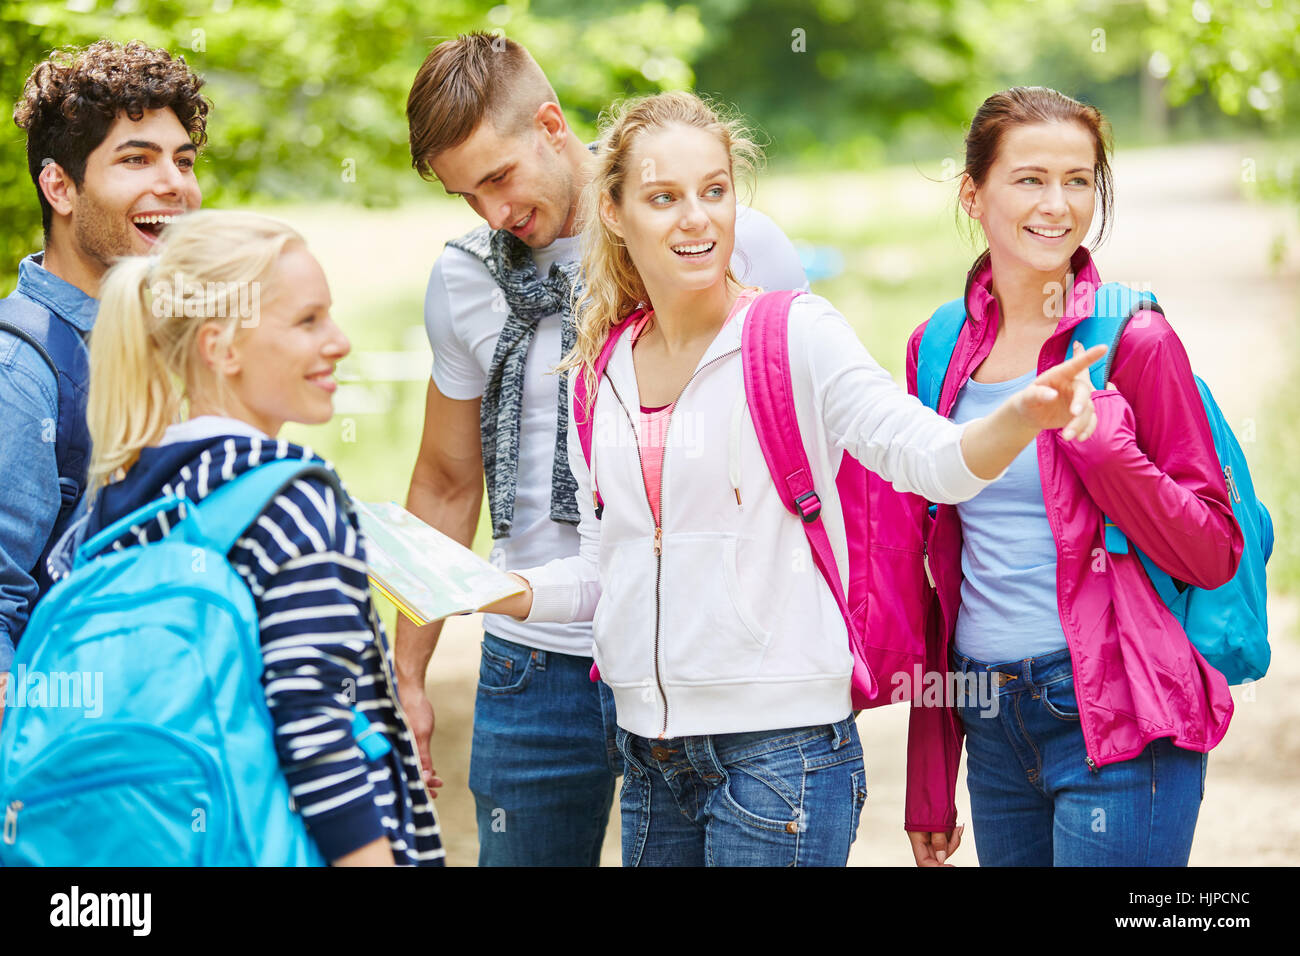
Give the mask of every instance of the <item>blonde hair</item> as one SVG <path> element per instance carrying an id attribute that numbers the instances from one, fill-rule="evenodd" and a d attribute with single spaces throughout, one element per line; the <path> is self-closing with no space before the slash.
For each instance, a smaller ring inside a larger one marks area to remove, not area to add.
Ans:
<path id="1" fill-rule="evenodd" d="M 585 377 L 589 401 L 594 398 L 596 384 L 594 367 L 611 329 L 648 298 L 641 278 L 622 240 L 605 224 L 598 212 L 606 197 L 615 205 L 621 204 L 628 175 L 630 154 L 640 136 L 675 124 L 700 129 L 715 135 L 729 156 L 733 181 L 752 176 L 762 162 L 762 151 L 739 117 L 689 92 L 673 91 L 623 101 L 601 117 L 602 132 L 594 175 L 581 194 L 579 216 L 582 224 L 580 240 L 583 283 L 574 306 L 576 343 L 556 369 L 581 368 Z M 729 265 L 725 277 L 737 283 Z"/>
<path id="2" fill-rule="evenodd" d="M 143 448 L 158 444 L 166 428 L 179 420 L 184 405 L 198 396 L 220 400 L 223 382 L 206 371 L 198 355 L 197 332 L 209 322 L 220 326 L 222 346 L 231 343 L 241 322 L 250 301 L 261 303 L 260 285 L 288 244 L 303 241 L 300 234 L 283 222 L 256 214 L 231 211 L 204 211 L 185 215 L 165 229 L 151 255 L 124 257 L 108 270 L 102 282 L 99 309 L 89 342 L 90 375 L 86 417 L 93 446 L 87 485 L 92 494 L 134 464 Z"/>

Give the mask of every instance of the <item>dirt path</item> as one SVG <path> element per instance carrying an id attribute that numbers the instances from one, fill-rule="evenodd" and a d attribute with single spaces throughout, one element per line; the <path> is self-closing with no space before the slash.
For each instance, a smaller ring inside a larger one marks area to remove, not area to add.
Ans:
<path id="1" fill-rule="evenodd" d="M 1270 387 L 1288 371 L 1289 352 L 1275 344 L 1300 315 L 1300 241 L 1292 212 L 1239 199 L 1242 163 L 1250 151 L 1228 145 L 1129 152 L 1115 164 L 1118 200 L 1114 234 L 1096 257 L 1103 279 L 1150 284 L 1186 345 L 1193 364 L 1210 382 L 1227 417 L 1245 438 L 1251 419 L 1259 418 Z M 1300 643 L 1297 639 L 1298 603 L 1275 598 L 1270 603 L 1273 662 L 1269 676 L 1250 688 L 1235 688 L 1236 711 L 1230 732 L 1210 758 L 1207 789 L 1191 860 L 1194 865 L 1290 865 L 1300 852 L 1300 806 L 1295 799 L 1300 778 L 1300 696 L 1292 692 L 1300 678 Z M 429 673 L 428 688 L 439 718 L 434 743 L 436 765 L 446 783 L 438 806 L 450 863 L 473 866 L 477 853 L 473 801 L 467 789 L 467 770 L 480 630 L 477 617 L 450 621 Z M 896 705 L 862 715 L 858 722 L 864 745 L 870 795 L 850 862 L 854 865 L 911 865 L 911 854 L 901 829 L 907 712 Z M 1290 233 L 1290 253 L 1278 274 L 1268 267 L 1268 251 L 1276 234 Z M 618 820 L 615 811 L 602 863 L 619 865 Z M 961 819 L 970 820 L 964 780 L 957 789 Z M 955 859 L 961 865 L 975 865 L 973 840 Z"/>

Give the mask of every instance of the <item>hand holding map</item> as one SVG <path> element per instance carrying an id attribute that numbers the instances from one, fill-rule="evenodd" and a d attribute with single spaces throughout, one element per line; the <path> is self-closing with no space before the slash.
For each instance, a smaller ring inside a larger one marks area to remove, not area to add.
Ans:
<path id="1" fill-rule="evenodd" d="M 469 612 L 524 590 L 518 582 L 454 540 L 438 531 L 395 503 L 365 503 L 357 501 L 355 507 L 364 533 L 370 581 L 407 617 L 420 626 L 451 615 Z"/>

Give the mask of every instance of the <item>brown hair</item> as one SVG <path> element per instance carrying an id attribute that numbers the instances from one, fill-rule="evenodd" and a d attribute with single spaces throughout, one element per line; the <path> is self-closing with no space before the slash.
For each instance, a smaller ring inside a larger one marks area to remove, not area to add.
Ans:
<path id="1" fill-rule="evenodd" d="M 539 106 L 547 102 L 559 103 L 556 94 L 538 64 L 521 45 L 502 36 L 476 31 L 438 45 L 427 57 L 417 73 L 408 98 L 407 113 L 412 164 L 423 179 L 433 178 L 431 163 L 442 151 L 458 146 L 469 138 L 485 117 L 490 119 L 499 133 L 510 136 L 528 127 Z"/>
<path id="2" fill-rule="evenodd" d="M 1101 223 L 1093 249 L 1103 241 L 1113 217 L 1113 181 L 1107 154 L 1112 150 L 1109 124 L 1099 110 L 1052 89 L 1041 87 L 1014 87 L 989 96 L 976 112 L 965 139 L 966 152 L 963 173 L 973 181 L 976 187 L 982 186 L 996 158 L 1004 135 L 1010 128 L 1038 123 L 1073 122 L 1083 127 L 1094 139 L 1094 177 L 1101 207 Z M 983 263 L 987 251 L 976 260 L 975 270 Z"/>
<path id="3" fill-rule="evenodd" d="M 738 116 L 689 92 L 674 91 L 624 101 L 601 118 L 602 134 L 594 174 L 582 193 L 580 204 L 582 274 L 585 279 L 575 305 L 576 344 L 556 369 L 580 368 L 586 379 L 588 397 L 595 399 L 594 365 L 612 328 L 629 315 L 647 296 L 642 279 L 624 243 L 606 224 L 599 213 L 602 199 L 607 197 L 615 205 L 621 204 L 627 179 L 634 171 L 629 168 L 631 150 L 640 136 L 675 124 L 698 129 L 716 136 L 730 159 L 732 180 L 750 178 L 762 161 L 762 151 Z M 725 276 L 739 286 L 729 265 Z"/>
<path id="4" fill-rule="evenodd" d="M 78 187 L 83 185 L 87 156 L 100 145 L 120 112 L 138 121 L 146 110 L 171 108 L 197 147 L 206 143 L 206 118 L 211 104 L 199 93 L 204 81 L 189 69 L 183 57 L 133 41 L 123 45 L 104 39 L 79 50 L 74 47 L 53 52 L 48 59 L 36 65 L 28 77 L 13 114 L 15 124 L 26 131 L 29 172 L 41 203 L 43 227 L 48 238 L 53 212 L 38 182 L 41 171 L 47 159 L 56 162 Z"/>

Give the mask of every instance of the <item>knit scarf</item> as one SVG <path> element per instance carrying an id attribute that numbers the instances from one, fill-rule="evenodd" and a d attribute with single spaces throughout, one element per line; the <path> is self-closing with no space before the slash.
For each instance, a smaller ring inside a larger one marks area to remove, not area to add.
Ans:
<path id="1" fill-rule="evenodd" d="M 493 308 L 507 311 L 488 371 L 482 399 L 480 421 L 482 448 L 493 538 L 508 537 L 513 521 L 517 484 L 521 413 L 527 357 L 540 320 L 558 312 L 561 317 L 562 356 L 570 351 L 576 339 L 570 299 L 580 271 L 579 262 L 553 263 L 545 279 L 539 275 L 530 247 L 507 230 L 494 231 L 484 224 L 462 237 L 447 243 L 482 260 L 499 289 L 504 302 L 494 295 Z M 576 499 L 576 482 L 569 467 L 567 445 L 569 405 L 567 376 L 560 375 L 550 513 L 551 520 L 577 525 L 579 516 Z"/>

